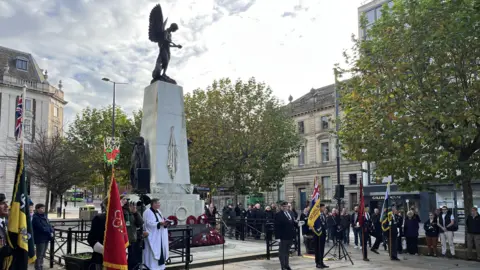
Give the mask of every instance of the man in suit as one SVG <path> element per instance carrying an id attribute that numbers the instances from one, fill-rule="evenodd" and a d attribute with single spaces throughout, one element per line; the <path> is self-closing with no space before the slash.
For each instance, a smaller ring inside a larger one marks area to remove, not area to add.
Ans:
<path id="1" fill-rule="evenodd" d="M 368 239 L 370 236 L 370 228 L 372 225 L 372 223 L 370 215 L 368 212 L 369 211 L 365 211 L 363 219 L 363 223 L 361 226 L 362 231 L 361 236 L 361 243 L 363 256 L 363 260 L 365 261 L 369 261 L 367 251 L 367 245 Z"/>
<path id="2" fill-rule="evenodd" d="M 402 226 L 399 223 L 398 214 L 397 216 L 398 211 L 397 211 L 396 207 L 392 207 L 392 216 L 390 226 L 390 236 L 389 247 L 391 260 L 397 261 L 399 260 L 397 256 L 398 246 L 398 238 L 400 233 L 399 228 Z"/>
<path id="3" fill-rule="evenodd" d="M 321 213 L 319 218 L 319 222 L 315 222 L 315 227 L 312 229 L 315 230 L 314 236 L 315 250 L 315 256 L 316 268 L 321 268 L 319 269 L 327 268 L 329 267 L 325 265 L 323 261 L 325 245 L 327 233 L 327 218 L 325 214 L 324 215 L 325 210 L 325 206 L 324 204 L 320 204 L 320 211 Z"/>
<path id="4" fill-rule="evenodd" d="M 383 234 L 382 236 L 381 222 L 380 218 L 381 216 L 378 208 L 376 208 L 374 209 L 374 213 L 372 216 L 373 232 L 375 239 L 375 241 L 371 249 L 372 252 L 379 254 L 378 251 L 379 248 L 382 241 Z"/>
<path id="5" fill-rule="evenodd" d="M 288 202 L 281 202 L 281 211 L 275 214 L 275 237 L 279 243 L 279 258 L 282 270 L 291 270 L 289 263 L 290 248 L 293 242 L 294 236 L 295 238 L 294 218 L 288 209 Z"/>
<path id="6" fill-rule="evenodd" d="M 103 253 L 104 249 L 103 245 L 106 219 L 106 213 L 101 213 L 93 218 L 91 223 L 91 227 L 87 239 L 87 241 L 93 249 L 92 257 L 91 260 L 91 264 L 93 264 L 95 270 L 99 270 L 103 269 Z M 108 198 L 105 198 L 101 205 L 102 209 L 102 212 L 104 212 L 108 204 Z"/>

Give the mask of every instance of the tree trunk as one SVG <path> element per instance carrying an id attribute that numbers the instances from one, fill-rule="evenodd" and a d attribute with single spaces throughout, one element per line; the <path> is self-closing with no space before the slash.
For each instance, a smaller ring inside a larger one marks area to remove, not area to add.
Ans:
<path id="1" fill-rule="evenodd" d="M 62 211 L 63 207 L 63 195 L 60 195 L 60 208 Z"/>
<path id="2" fill-rule="evenodd" d="M 49 207 L 49 197 L 50 199 L 49 194 L 50 192 L 48 188 L 46 189 L 45 204 L 45 212 L 48 213 Z"/>
<path id="3" fill-rule="evenodd" d="M 463 193 L 464 207 L 464 214 L 465 222 L 473 206 L 473 192 L 471 184 L 471 179 L 464 179 L 462 182 Z M 467 242 L 467 228 L 465 225 L 465 237 L 464 241 L 466 246 Z"/>
<path id="4" fill-rule="evenodd" d="M 57 199 L 57 195 L 52 194 L 51 198 L 50 211 L 50 212 L 54 213 L 56 211 Z"/>

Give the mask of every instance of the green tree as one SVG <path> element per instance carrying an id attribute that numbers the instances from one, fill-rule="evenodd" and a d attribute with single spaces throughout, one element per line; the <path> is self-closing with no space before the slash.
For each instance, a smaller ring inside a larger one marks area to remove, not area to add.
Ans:
<path id="1" fill-rule="evenodd" d="M 72 148 L 81 158 L 84 164 L 88 165 L 92 172 L 90 179 L 86 185 L 93 186 L 103 182 L 103 192 L 105 196 L 108 189 L 108 184 L 111 177 L 112 168 L 105 163 L 103 155 L 104 151 L 104 141 L 105 137 L 110 137 L 112 133 L 112 106 L 99 109 L 93 108 L 87 108 L 77 115 L 74 121 L 67 132 L 67 136 Z M 115 114 L 115 137 L 121 138 L 120 151 L 120 160 L 115 166 L 115 176 L 119 183 L 125 185 L 129 183 L 130 156 L 133 150 L 133 146 L 129 140 L 139 135 L 140 130 L 142 111 L 133 112 L 133 118 L 129 118 L 121 108 L 116 107 Z"/>
<path id="2" fill-rule="evenodd" d="M 341 100 L 344 113 L 340 135 L 341 140 L 349 158 L 361 161 L 376 162 L 378 175 L 392 175 L 403 190 L 429 190 L 432 183 L 452 183 L 462 186 L 466 214 L 473 204 L 471 181 L 479 177 L 480 135 L 480 83 L 479 79 L 480 43 L 480 0 L 445 1 L 427 0 L 394 1 L 393 9 L 384 6 L 381 18 L 367 31 L 367 40 L 356 40 L 352 54 L 345 54 L 348 67 L 339 71 L 339 75 L 353 74 L 353 78 L 342 83 Z M 364 17 L 362 21 L 364 29 L 367 23 Z"/>
<path id="3" fill-rule="evenodd" d="M 51 191 L 53 197 L 62 196 L 65 191 L 74 185 L 82 183 L 88 175 L 88 169 L 81 163 L 79 158 L 71 149 L 67 140 L 59 133 L 55 133 L 48 136 L 47 131 L 39 130 L 32 142 L 26 149 L 25 154 L 26 165 L 27 174 L 32 181 L 37 186 L 47 189 L 45 201 L 46 211 L 48 211 L 50 202 L 49 195 Z M 54 211 L 54 204 L 51 210 Z"/>
<path id="4" fill-rule="evenodd" d="M 262 83 L 257 83 L 253 77 L 247 83 L 240 80 L 233 83 L 228 79 L 223 79 L 216 81 L 205 90 L 199 89 L 185 96 L 185 108 L 188 136 L 193 142 L 189 150 L 189 157 L 192 183 L 208 185 L 212 190 L 223 184 L 232 185 L 236 194 L 269 190 L 280 185 L 288 171 L 288 167 L 284 166 L 296 153 L 300 144 L 300 140 L 291 119 L 280 103 L 273 95 L 271 89 Z"/>

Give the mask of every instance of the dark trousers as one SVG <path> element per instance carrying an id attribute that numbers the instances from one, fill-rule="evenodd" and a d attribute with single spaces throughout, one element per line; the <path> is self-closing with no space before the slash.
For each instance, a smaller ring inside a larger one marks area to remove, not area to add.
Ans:
<path id="1" fill-rule="evenodd" d="M 344 230 L 344 234 L 343 238 L 344 236 L 343 240 L 344 244 L 349 244 L 349 242 L 350 228 L 348 227 Z"/>
<path id="2" fill-rule="evenodd" d="M 418 253 L 418 237 L 406 237 L 406 239 L 407 249 L 408 253 L 413 255 Z"/>
<path id="3" fill-rule="evenodd" d="M 383 236 L 381 232 L 375 232 L 374 238 L 375 236 L 375 241 L 372 247 L 372 250 L 378 250 L 383 240 Z"/>
<path id="4" fill-rule="evenodd" d="M 397 232 L 395 231 L 391 231 L 390 229 L 389 236 L 389 245 L 390 255 L 392 259 L 395 258 L 397 258 L 398 242 L 399 242 L 398 239 Z"/>
<path id="5" fill-rule="evenodd" d="M 323 260 L 325 250 L 325 246 L 326 236 L 324 232 L 321 236 L 314 235 L 315 249 L 315 261 L 317 265 L 324 265 Z"/>
<path id="6" fill-rule="evenodd" d="M 136 266 L 142 263 L 142 253 L 141 242 L 139 241 L 137 242 L 132 242 L 128 247 L 128 259 L 127 257 L 128 265 L 128 269 L 131 270 L 135 269 Z"/>
<path id="7" fill-rule="evenodd" d="M 370 237 L 370 235 L 368 231 L 363 231 L 360 235 L 361 239 L 362 249 L 363 257 L 364 259 L 368 258 L 367 250 L 367 246 L 368 240 Z"/>
<path id="8" fill-rule="evenodd" d="M 289 267 L 289 262 L 290 248 L 293 242 L 293 240 L 281 240 L 279 244 L 279 258 L 281 266 L 281 270 L 286 269 Z"/>
<path id="9" fill-rule="evenodd" d="M 354 234 L 354 242 L 355 246 L 359 246 L 359 242 L 361 244 L 359 241 L 359 239 L 361 236 L 361 229 L 359 228 L 353 228 Z"/>
<path id="10" fill-rule="evenodd" d="M 47 243 L 39 243 L 35 245 L 36 247 L 36 260 L 34 266 L 35 270 L 42 270 L 43 268 L 44 259 L 45 255 L 49 242 L 45 242 Z"/>

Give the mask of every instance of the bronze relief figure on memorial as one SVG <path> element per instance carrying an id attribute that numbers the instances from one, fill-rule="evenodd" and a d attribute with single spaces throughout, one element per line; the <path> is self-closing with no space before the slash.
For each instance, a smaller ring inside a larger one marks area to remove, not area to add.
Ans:
<path id="1" fill-rule="evenodd" d="M 152 83 L 158 80 L 163 81 L 174 84 L 176 84 L 176 81 L 166 75 L 166 73 L 170 59 L 171 54 L 169 49 L 172 47 L 181 49 L 182 45 L 178 45 L 172 42 L 172 33 L 178 31 L 178 26 L 176 23 L 172 23 L 169 28 L 165 29 L 167 24 L 168 18 L 164 20 L 163 13 L 160 4 L 157 4 L 152 10 L 150 14 L 149 23 L 149 37 L 150 41 L 157 43 L 159 48 L 159 54 L 157 58 L 155 68 L 152 73 Z"/>

